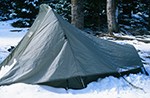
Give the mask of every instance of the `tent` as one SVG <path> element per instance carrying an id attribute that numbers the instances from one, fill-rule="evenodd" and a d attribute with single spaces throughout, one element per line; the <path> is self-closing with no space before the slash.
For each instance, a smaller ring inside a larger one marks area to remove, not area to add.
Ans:
<path id="1" fill-rule="evenodd" d="M 1 63 L 0 67 L 8 65 L 12 67 L 0 80 L 0 85 L 6 85 L 20 82 L 32 84 L 44 84 L 56 87 L 60 87 L 77 89 L 86 87 L 88 83 L 97 79 L 100 77 L 105 77 L 111 75 L 118 76 L 125 74 L 133 72 L 139 72 L 143 67 L 141 60 L 137 52 L 133 46 L 129 45 L 121 45 L 114 42 L 109 41 L 92 36 L 76 28 L 64 20 L 47 5 L 46 4 L 42 4 L 38 15 L 33 24 L 27 33 L 8 57 Z"/>

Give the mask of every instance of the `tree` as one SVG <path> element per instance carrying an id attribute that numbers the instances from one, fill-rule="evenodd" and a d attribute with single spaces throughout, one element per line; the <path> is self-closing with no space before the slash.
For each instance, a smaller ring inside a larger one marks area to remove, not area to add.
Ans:
<path id="1" fill-rule="evenodd" d="M 149 31 L 150 29 L 150 1 L 147 1 L 148 5 L 148 13 L 149 19 L 148 19 Z"/>
<path id="2" fill-rule="evenodd" d="M 84 28 L 84 11 L 83 13 L 84 9 L 83 7 L 84 1 L 85 0 L 71 0 L 71 5 L 72 3 L 71 10 L 71 15 L 72 15 L 71 19 L 71 23 L 77 27 L 77 28 L 82 29 Z"/>
<path id="3" fill-rule="evenodd" d="M 118 25 L 116 19 L 116 0 L 107 0 L 107 19 L 108 27 L 108 31 L 111 35 L 112 33 L 113 32 L 118 32 Z"/>
<path id="4" fill-rule="evenodd" d="M 35 0 L 20 0 L 18 1 L 12 0 L 13 2 L 13 8 L 14 12 L 16 15 L 15 17 L 20 19 L 15 22 L 11 24 L 13 25 L 11 26 L 18 27 L 30 27 L 33 22 L 35 18 L 38 13 L 39 7 L 40 3 L 39 5 L 40 2 Z"/>
<path id="5" fill-rule="evenodd" d="M 16 16 L 15 15 L 12 5 L 13 5 L 13 1 L 11 0 L 1 0 L 0 3 L 1 7 L 0 5 L 0 13 L 1 17 L 0 15 L 0 20 L 7 20 L 12 19 Z"/>
<path id="6" fill-rule="evenodd" d="M 106 28 L 106 20 L 107 22 L 106 13 L 106 0 L 85 0 L 84 5 L 84 11 L 85 9 L 84 16 L 84 27 L 87 27 L 95 31 L 99 30 L 103 30 L 101 29 L 105 26 Z"/>

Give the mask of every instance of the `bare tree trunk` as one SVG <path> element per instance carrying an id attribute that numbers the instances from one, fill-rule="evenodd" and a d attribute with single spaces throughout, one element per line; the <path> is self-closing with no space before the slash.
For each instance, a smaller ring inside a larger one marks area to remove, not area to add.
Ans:
<path id="1" fill-rule="evenodd" d="M 118 25 L 116 21 L 116 0 L 107 0 L 107 18 L 108 28 L 108 32 L 111 34 L 113 34 L 113 32 L 118 32 Z"/>
<path id="2" fill-rule="evenodd" d="M 150 29 L 150 1 L 148 1 L 148 5 L 149 15 L 148 13 L 149 17 L 148 21 L 149 27 L 149 31 Z"/>
<path id="3" fill-rule="evenodd" d="M 84 12 L 83 4 L 84 0 L 71 0 L 72 7 L 71 8 L 71 14 L 72 16 L 71 23 L 77 27 L 77 28 L 82 29 L 84 28 L 84 15 L 83 10 Z"/>

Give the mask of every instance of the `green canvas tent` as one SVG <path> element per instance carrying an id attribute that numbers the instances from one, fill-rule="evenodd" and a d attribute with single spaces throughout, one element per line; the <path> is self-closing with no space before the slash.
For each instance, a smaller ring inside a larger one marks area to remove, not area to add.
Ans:
<path id="1" fill-rule="evenodd" d="M 84 88 L 90 82 L 99 78 L 100 77 L 104 77 L 110 75 L 117 75 L 133 72 L 139 72 L 143 67 L 139 56 L 137 52 L 133 46 L 129 45 L 122 45 L 109 41 L 97 38 L 93 36 L 89 35 L 82 31 L 76 28 L 64 20 L 47 5 L 46 4 L 42 4 L 38 15 L 36 19 L 28 32 L 17 46 L 9 56 L 1 63 L 0 68 L 6 65 L 10 65 L 11 69 L 0 79 L 0 85 L 4 85 L 9 84 L 21 82 L 25 83 L 36 84 L 45 84 L 56 87 L 72 88 L 76 89 L 80 88 Z"/>

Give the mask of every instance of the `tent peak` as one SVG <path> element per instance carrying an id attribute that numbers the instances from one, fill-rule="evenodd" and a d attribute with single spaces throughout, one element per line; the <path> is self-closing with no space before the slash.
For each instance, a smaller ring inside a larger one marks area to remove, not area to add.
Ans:
<path id="1" fill-rule="evenodd" d="M 47 10 L 51 10 L 52 9 L 49 5 L 45 4 L 41 4 L 40 7 L 40 12 L 44 10 L 47 11 Z"/>

